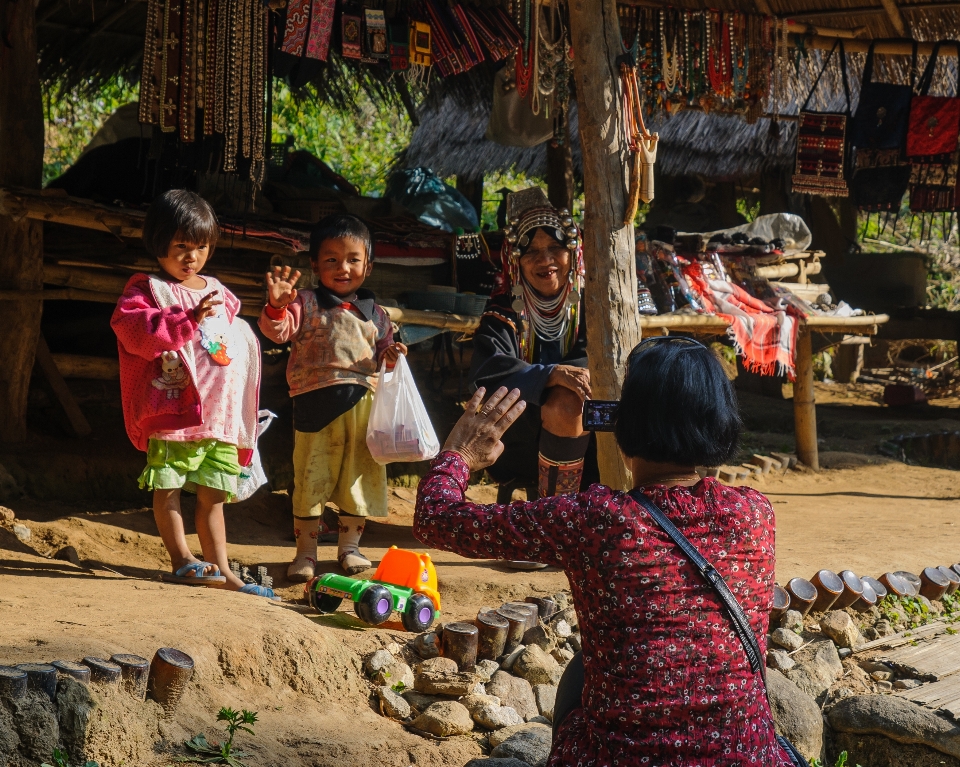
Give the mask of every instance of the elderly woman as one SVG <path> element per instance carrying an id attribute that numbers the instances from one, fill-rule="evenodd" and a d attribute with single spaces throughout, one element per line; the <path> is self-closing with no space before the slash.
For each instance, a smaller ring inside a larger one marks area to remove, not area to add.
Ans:
<path id="1" fill-rule="evenodd" d="M 579 232 L 568 211 L 554 209 L 539 188 L 534 187 L 507 196 L 507 214 L 509 221 L 501 257 L 504 272 L 475 334 L 470 384 L 491 391 L 500 386 L 518 389 L 529 408 L 521 421 L 506 439 L 503 455 L 489 470 L 500 484 L 515 480 L 537 485 L 539 497 L 579 491 L 590 435 L 581 428 L 582 402 L 590 396 L 590 382 L 587 368 L 586 337 L 581 301 L 584 274 Z"/>
<path id="2" fill-rule="evenodd" d="M 563 765 L 677 767 L 790 767 L 790 758 L 777 741 L 761 674 L 753 672 L 726 610 L 714 590 L 632 495 L 595 484 L 585 492 L 505 505 L 480 505 L 464 500 L 469 474 L 494 462 L 503 449 L 500 437 L 525 409 L 519 391 L 500 389 L 479 409 L 484 392 L 478 391 L 419 487 L 413 534 L 426 544 L 470 557 L 531 559 L 561 567 L 568 576 L 582 634 L 582 688 L 566 674 L 558 692 L 550 767 Z M 714 353 L 694 340 L 660 336 L 640 343 L 630 356 L 616 426 L 616 437 L 639 492 L 662 510 L 724 577 L 746 611 L 751 628 L 763 647 L 774 586 L 774 514 L 768 499 L 754 489 L 728 487 L 711 478 L 699 479 L 694 466 L 723 464 L 735 454 L 741 426 L 734 394 Z"/>

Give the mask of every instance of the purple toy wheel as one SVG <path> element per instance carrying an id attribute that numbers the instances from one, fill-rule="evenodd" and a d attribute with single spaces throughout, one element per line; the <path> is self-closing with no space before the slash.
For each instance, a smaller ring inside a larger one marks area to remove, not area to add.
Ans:
<path id="1" fill-rule="evenodd" d="M 382 614 L 390 611 L 391 605 L 391 601 L 385 598 L 381 598 L 377 603 L 376 609 L 378 614 Z"/>
<path id="2" fill-rule="evenodd" d="M 419 610 L 418 617 L 419 621 L 424 624 L 429 623 L 432 617 L 433 611 L 431 607 L 423 607 Z"/>

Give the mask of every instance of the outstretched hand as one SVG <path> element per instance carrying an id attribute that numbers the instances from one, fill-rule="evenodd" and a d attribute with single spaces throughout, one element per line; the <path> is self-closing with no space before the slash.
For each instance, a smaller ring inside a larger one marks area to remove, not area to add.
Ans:
<path id="1" fill-rule="evenodd" d="M 194 320 L 199 325 L 207 316 L 213 316 L 216 312 L 216 308 L 224 302 L 215 300 L 216 296 L 220 293 L 217 289 L 203 296 L 198 304 L 193 311 Z"/>
<path id="2" fill-rule="evenodd" d="M 485 389 L 479 388 L 466 405 L 465 412 L 451 431 L 442 450 L 459 453 L 473 472 L 493 464 L 503 452 L 504 446 L 500 438 L 524 411 L 526 403 L 520 399 L 519 389 L 508 390 L 501 386 L 484 404 Z"/>
<path id="3" fill-rule="evenodd" d="M 296 270 L 291 274 L 291 266 L 275 266 L 266 275 L 266 282 L 268 293 L 268 302 L 274 309 L 280 309 L 295 301 L 297 294 L 295 286 L 301 275 L 300 271 Z"/>

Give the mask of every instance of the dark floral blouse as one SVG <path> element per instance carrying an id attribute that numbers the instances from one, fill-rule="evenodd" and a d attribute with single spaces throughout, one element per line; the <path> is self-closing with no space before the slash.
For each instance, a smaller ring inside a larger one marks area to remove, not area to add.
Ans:
<path id="1" fill-rule="evenodd" d="M 474 558 L 534 560 L 562 568 L 568 576 L 581 629 L 585 672 L 584 706 L 568 715 L 555 739 L 548 767 L 747 767 L 790 767 L 789 756 L 778 746 L 762 679 L 751 671 L 743 648 L 713 590 L 654 521 L 627 495 L 598 484 L 581 493 L 502 505 L 483 505 L 464 501 L 470 469 L 457 453 L 443 452 L 420 483 L 413 534 L 425 544 Z M 763 647 L 774 584 L 774 514 L 768 499 L 750 487 L 732 488 L 707 478 L 691 488 L 656 486 L 642 489 L 719 570 L 741 602 Z"/>

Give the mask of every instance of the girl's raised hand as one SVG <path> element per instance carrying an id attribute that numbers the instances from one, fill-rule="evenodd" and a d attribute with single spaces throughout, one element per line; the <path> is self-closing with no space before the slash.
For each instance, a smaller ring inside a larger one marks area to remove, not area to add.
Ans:
<path id="1" fill-rule="evenodd" d="M 268 291 L 268 300 L 270 305 L 276 309 L 282 308 L 293 302 L 297 296 L 297 291 L 294 287 L 302 274 L 298 269 L 291 273 L 291 266 L 275 266 L 266 275 L 266 283 Z"/>
<path id="2" fill-rule="evenodd" d="M 199 325 L 207 316 L 212 316 L 217 312 L 215 307 L 222 305 L 223 301 L 214 300 L 220 291 L 215 290 L 202 297 L 198 305 L 194 308 L 193 313 L 195 322 Z"/>

